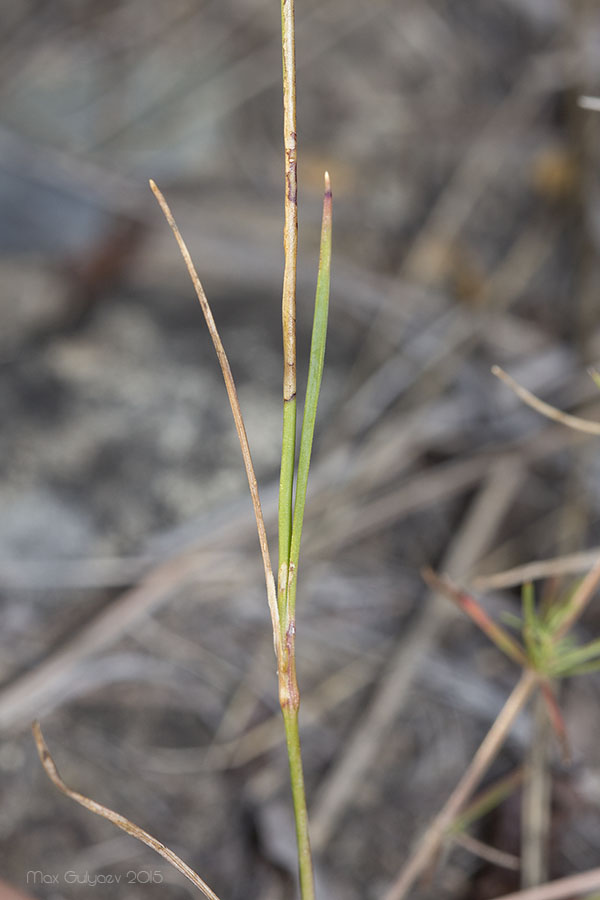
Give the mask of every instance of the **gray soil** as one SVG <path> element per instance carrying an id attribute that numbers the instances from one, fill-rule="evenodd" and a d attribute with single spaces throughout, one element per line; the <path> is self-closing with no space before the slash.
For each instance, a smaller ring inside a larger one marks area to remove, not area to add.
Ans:
<path id="1" fill-rule="evenodd" d="M 42 900 L 185 898 L 194 889 L 157 855 L 55 791 L 39 764 L 28 724 L 38 717 L 65 782 L 151 831 L 201 874 L 222 900 L 282 900 L 296 896 L 294 834 L 265 592 L 244 471 L 220 372 L 177 248 L 146 185 L 152 176 L 168 196 L 206 287 L 236 378 L 275 553 L 281 370 L 280 315 L 282 196 L 279 8 L 266 0 L 189 0 L 154 5 L 138 0 L 44 4 L 0 3 L 0 677 L 0 876 L 15 889 Z M 599 120 L 575 101 L 600 85 L 600 17 L 593 4 L 542 1 L 297 0 L 301 240 L 298 304 L 300 383 L 304 385 L 315 281 L 323 169 L 331 171 L 335 201 L 334 265 L 329 336 L 299 583 L 297 641 L 303 745 L 320 899 L 383 898 L 423 828 L 449 795 L 517 680 L 518 669 L 443 598 L 430 596 L 419 571 L 429 564 L 474 592 L 493 618 L 519 613 L 519 588 L 478 591 L 476 578 L 525 563 L 595 548 L 600 542 L 598 440 L 567 431 L 522 406 L 489 372 L 495 362 L 547 401 L 571 412 L 598 418 L 597 389 L 585 371 L 600 355 L 597 307 Z M 488 786 L 533 759 L 548 793 L 532 814 L 547 832 L 538 842 L 523 837 L 521 788 L 469 827 L 469 835 L 522 861 L 530 884 L 600 866 L 600 685 L 595 674 L 569 680 L 559 688 L 573 762 L 564 765 L 556 739 L 526 712 L 483 781 Z M 453 843 L 412 897 L 484 900 L 518 889 L 520 876 Z M 538 598 L 564 597 L 586 568 L 536 583 Z M 596 638 L 600 618 L 593 602 L 576 631 L 579 643 Z"/>

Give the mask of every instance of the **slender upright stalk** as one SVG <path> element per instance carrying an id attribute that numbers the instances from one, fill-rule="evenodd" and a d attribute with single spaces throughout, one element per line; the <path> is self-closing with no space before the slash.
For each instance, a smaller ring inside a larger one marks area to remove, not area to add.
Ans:
<path id="1" fill-rule="evenodd" d="M 296 677 L 295 654 L 295 621 L 289 610 L 288 591 L 293 516 L 296 433 L 296 282 L 298 219 L 297 206 L 297 186 L 295 16 L 294 0 L 281 0 L 285 175 L 285 199 L 284 246 L 285 262 L 282 299 L 283 352 L 284 356 L 283 391 L 283 424 L 279 503 L 279 535 L 278 602 L 280 628 L 279 693 L 285 727 L 296 828 L 299 862 L 300 884 L 302 900 L 314 900 L 314 883 L 298 722 L 299 694 Z"/>
<path id="2" fill-rule="evenodd" d="M 279 693 L 285 728 L 297 838 L 301 895 L 303 900 L 315 900 L 314 881 L 308 827 L 308 819 L 301 754 L 298 718 L 300 699 L 296 676 L 295 653 L 295 621 L 287 606 L 287 565 L 285 588 L 285 608 L 280 597 L 276 597 L 265 528 L 251 456 L 231 370 L 203 289 L 188 251 L 166 202 L 156 185 L 151 181 L 152 189 L 175 235 L 197 293 L 222 369 L 241 446 L 255 512 L 264 565 L 268 599 L 271 614 L 278 667 Z M 324 358 L 328 303 L 331 244 L 331 193 L 329 177 L 326 173 L 320 255 L 306 402 L 300 446 L 299 488 L 296 511 L 292 508 L 295 454 L 292 446 L 291 467 L 282 478 L 283 493 L 289 504 L 289 536 L 287 546 L 288 560 L 292 541 L 292 519 L 298 536 L 294 544 L 297 563 L 315 419 Z M 295 318 L 290 325 L 295 344 Z M 286 610 L 280 621 L 279 608 Z"/>
<path id="3" fill-rule="evenodd" d="M 297 705 L 292 704 L 282 708 L 285 730 L 296 831 L 300 885 L 300 889 L 302 900 L 314 900 L 315 892 L 312 857 L 308 827 L 308 818 L 301 751 L 298 714 L 299 696 L 296 683 L 296 691 Z M 294 683 L 295 681 L 295 664 L 294 666 Z"/>
<path id="4" fill-rule="evenodd" d="M 284 112 L 285 182 L 284 271 L 282 309 L 284 359 L 283 394 L 284 408 L 279 507 L 279 564 L 277 589 L 272 568 L 264 519 L 244 423 L 232 372 L 207 299 L 187 247 L 164 197 L 152 180 L 151 187 L 174 234 L 194 285 L 221 367 L 241 447 L 254 509 L 262 557 L 277 660 L 279 696 L 284 722 L 296 827 L 302 900 L 314 900 L 315 894 L 298 720 L 300 700 L 296 676 L 294 600 L 302 526 L 316 412 L 324 360 L 329 294 L 332 205 L 329 177 L 326 172 L 318 278 L 305 409 L 301 436 L 296 507 L 294 503 L 294 484 L 296 452 L 296 322 L 297 216 L 297 187 L 294 0 L 281 0 Z M 52 780 L 67 795 L 152 847 L 187 877 L 211 900 L 219 900 L 202 879 L 168 848 L 129 820 L 68 788 L 60 778 L 44 743 L 38 726 L 33 727 L 43 765 Z"/>
<path id="5" fill-rule="evenodd" d="M 279 566 L 278 570 L 279 598 L 279 609 L 283 640 L 287 626 L 287 589 L 293 510 L 293 489 L 295 462 L 296 424 L 296 280 L 298 233 L 297 188 L 296 82 L 295 45 L 295 0 L 281 0 L 284 131 L 285 179 L 284 212 L 284 248 L 285 260 L 282 299 L 283 348 L 284 354 L 283 395 L 284 404 L 279 505 Z"/>
<path id="6" fill-rule="evenodd" d="M 295 655 L 295 595 L 301 536 L 316 412 L 323 368 L 328 313 L 331 246 L 332 200 L 329 177 L 326 172 L 319 264 L 307 387 L 300 443 L 296 492 L 293 511 L 293 524 L 290 547 L 289 575 L 285 603 L 286 628 L 281 645 L 279 676 L 280 700 L 284 719 L 297 837 L 301 893 L 303 900 L 314 900 L 314 883 L 300 743 L 298 718 L 300 699 L 296 676 Z"/>

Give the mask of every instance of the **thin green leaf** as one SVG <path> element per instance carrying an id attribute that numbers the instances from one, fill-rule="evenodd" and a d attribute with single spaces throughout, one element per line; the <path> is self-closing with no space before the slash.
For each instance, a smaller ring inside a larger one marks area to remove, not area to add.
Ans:
<path id="1" fill-rule="evenodd" d="M 568 651 L 557 654 L 553 670 L 557 674 L 568 673 L 573 667 L 577 667 L 592 660 L 600 656 L 600 640 L 596 640 L 584 646 Z"/>
<path id="2" fill-rule="evenodd" d="M 308 376 L 300 444 L 296 490 L 291 541 L 288 589 L 288 619 L 292 620 L 295 613 L 295 600 L 300 546 L 317 408 L 321 385 L 325 352 L 329 303 L 332 230 L 332 196 L 329 175 L 325 172 L 325 181 L 319 261 Z"/>
<path id="3" fill-rule="evenodd" d="M 528 582 L 522 585 L 522 604 L 524 624 L 534 629 L 538 621 L 535 609 L 535 600 L 534 587 L 532 582 Z"/>
<path id="4" fill-rule="evenodd" d="M 563 672 L 562 677 L 572 677 L 580 675 L 592 673 L 600 670 L 600 660 L 596 660 L 595 662 L 592 662 L 571 668 L 568 672 Z"/>
<path id="5" fill-rule="evenodd" d="M 498 781 L 489 788 L 480 793 L 473 801 L 454 821 L 449 831 L 450 834 L 455 835 L 465 831 L 468 827 L 499 806 L 506 798 L 510 796 L 523 780 L 525 772 L 522 767 Z"/>
<path id="6" fill-rule="evenodd" d="M 278 593 L 278 605 L 280 621 L 283 629 L 286 618 L 288 573 L 289 568 L 293 513 L 293 491 L 295 464 L 296 419 L 296 396 L 291 399 L 284 400 L 282 446 L 280 476 L 278 517 L 279 529 Z"/>
<path id="7" fill-rule="evenodd" d="M 523 583 L 521 592 L 522 602 L 523 620 L 522 635 L 528 656 L 534 661 L 536 661 L 536 637 L 539 627 L 539 620 L 536 613 L 534 588 L 532 582 Z"/>
<path id="8" fill-rule="evenodd" d="M 521 617 L 509 611 L 501 611 L 499 617 L 502 624 L 521 634 L 523 629 L 523 621 Z"/>
<path id="9" fill-rule="evenodd" d="M 555 600 L 548 608 L 544 617 L 546 625 L 551 632 L 557 631 L 570 614 L 572 609 L 572 601 L 577 589 L 584 579 L 578 579 L 563 595 L 560 600 Z"/>

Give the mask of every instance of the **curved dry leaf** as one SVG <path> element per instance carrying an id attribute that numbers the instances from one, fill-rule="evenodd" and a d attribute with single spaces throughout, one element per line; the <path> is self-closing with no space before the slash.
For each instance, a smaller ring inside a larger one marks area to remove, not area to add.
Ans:
<path id="1" fill-rule="evenodd" d="M 147 832 L 120 814 L 69 788 L 61 778 L 43 737 L 39 722 L 37 720 L 32 723 L 32 728 L 39 756 L 47 775 L 57 788 L 68 797 L 92 812 L 108 820 L 128 834 L 136 838 L 159 854 L 181 873 L 210 900 L 219 900 L 218 897 L 196 872 L 171 850 Z"/>

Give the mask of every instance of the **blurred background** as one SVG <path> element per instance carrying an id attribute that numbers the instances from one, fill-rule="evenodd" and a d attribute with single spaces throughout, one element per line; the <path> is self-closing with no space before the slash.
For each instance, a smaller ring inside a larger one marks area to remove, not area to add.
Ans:
<path id="1" fill-rule="evenodd" d="M 0 0 L 0 598 L 0 785 L 0 863 L 6 882 L 35 898 L 187 898 L 193 889 L 157 856 L 57 793 L 39 765 L 28 723 L 38 716 L 65 781 L 150 830 L 200 872 L 223 900 L 294 897 L 295 848 L 264 585 L 242 462 L 218 366 L 176 244 L 147 186 L 151 176 L 165 192 L 197 264 L 232 363 L 273 539 L 281 411 L 280 313 L 283 195 L 279 6 L 274 0 L 55 0 Z M 334 195 L 334 256 L 329 338 L 300 577 L 298 647 L 306 773 L 321 897 L 380 898 L 406 858 L 416 835 L 448 796 L 517 679 L 516 669 L 443 599 L 428 593 L 419 570 L 430 564 L 475 591 L 490 612 L 518 611 L 519 589 L 492 574 L 536 560 L 593 550 L 600 542 L 600 472 L 597 440 L 562 429 L 527 409 L 489 372 L 495 362 L 548 402 L 592 418 L 600 412 L 597 389 L 585 370 L 600 357 L 597 285 L 600 231 L 598 115 L 578 107 L 577 97 L 600 91 L 600 11 L 595 0 L 297 0 L 300 246 L 298 311 L 300 368 L 304 380 L 316 273 L 323 170 L 331 172 Z M 600 865 L 600 768 L 599 681 L 592 675 L 566 684 L 561 695 L 575 762 L 567 769 L 551 741 L 522 715 L 489 779 L 512 773 L 541 741 L 553 748 L 542 768 L 552 799 L 544 857 L 545 877 L 559 877 Z M 505 853 L 502 867 L 459 845 L 443 859 L 443 876 L 414 895 L 481 900 L 519 887 L 515 861 L 521 851 L 519 792 L 474 825 L 471 835 Z M 580 627 L 581 640 L 597 635 L 599 614 L 591 608 Z M 571 577 L 583 574 L 593 554 L 571 564 Z M 539 591 L 563 591 L 570 580 L 554 580 Z"/>

